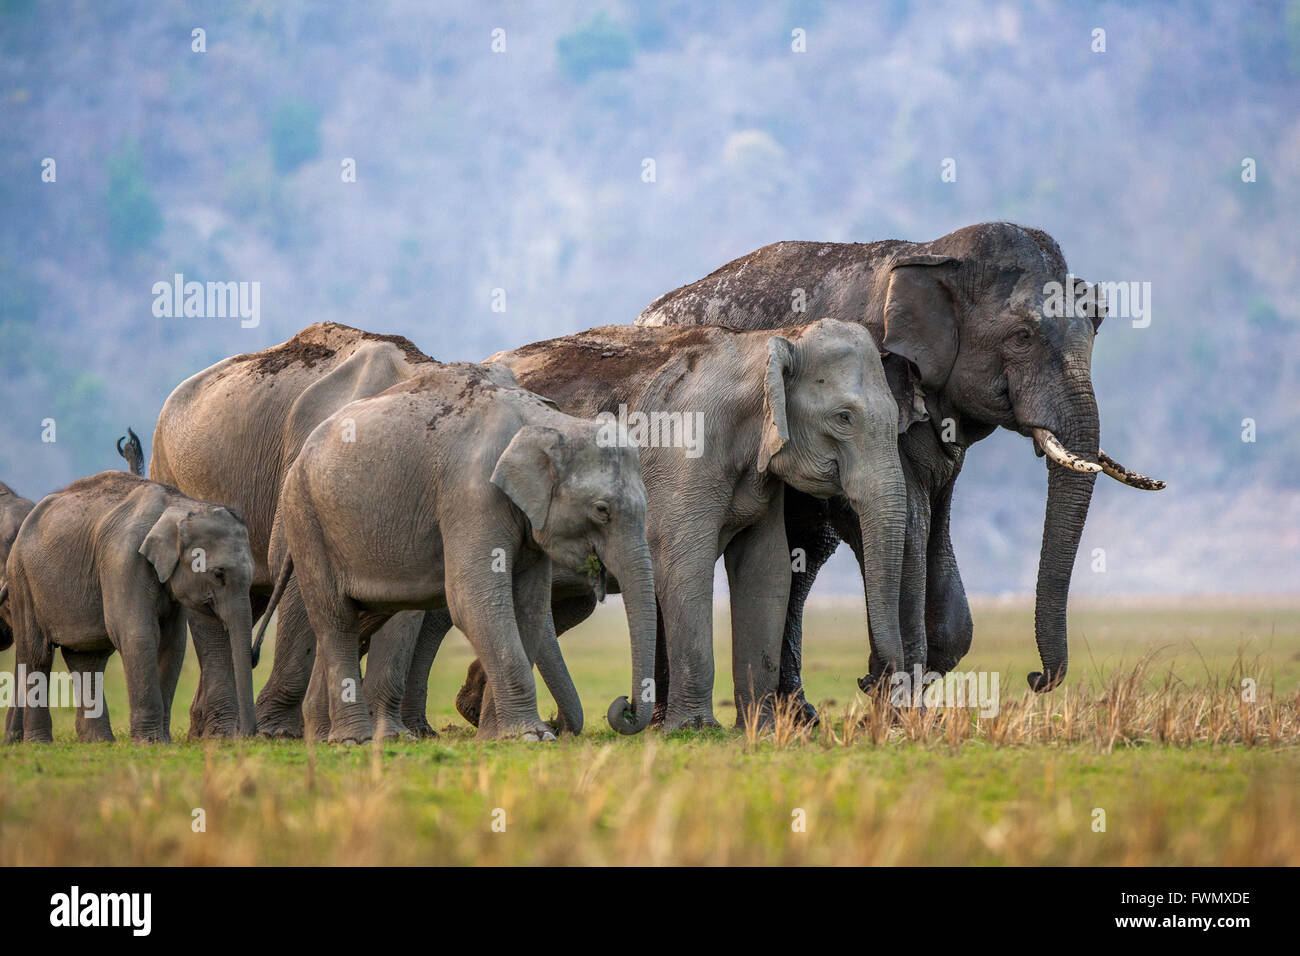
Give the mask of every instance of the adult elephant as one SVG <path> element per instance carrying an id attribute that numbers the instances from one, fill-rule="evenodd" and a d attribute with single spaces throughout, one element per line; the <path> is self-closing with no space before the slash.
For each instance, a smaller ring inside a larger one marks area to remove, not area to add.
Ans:
<path id="1" fill-rule="evenodd" d="M 267 557 L 277 502 L 283 480 L 308 435 L 323 420 L 353 400 L 371 396 L 430 367 L 434 361 L 401 336 L 372 334 L 334 323 L 316 323 L 276 347 L 228 358 L 190 377 L 172 392 L 161 411 L 153 439 L 150 477 L 200 499 L 231 505 L 246 518 L 255 566 L 252 586 L 254 618 L 261 615 L 274 586 Z M 266 737 L 302 737 L 302 704 L 314 664 L 315 640 L 295 582 L 291 581 L 280 605 L 272 673 L 257 699 L 257 731 Z M 380 667 L 377 672 L 395 675 L 392 683 L 366 689 L 382 734 L 433 733 L 420 713 L 417 727 L 404 724 L 400 716 L 404 684 L 400 667 Z M 381 653 L 410 653 L 424 616 L 420 612 L 405 612 L 386 623 Z M 205 687 L 201 681 L 191 708 L 191 733 L 201 733 L 205 717 Z M 197 641 L 207 623 L 190 619 Z"/>
<path id="2" fill-rule="evenodd" d="M 1066 610 L 1071 573 L 1098 471 L 1139 489 L 1158 490 L 1164 484 L 1127 471 L 1099 449 L 1099 418 L 1090 376 L 1091 346 L 1106 310 L 1096 289 L 1071 277 L 1057 242 L 1042 231 L 1000 221 L 966 227 L 930 242 L 885 241 L 867 244 L 784 242 L 766 246 L 654 301 L 637 319 L 638 325 L 724 325 L 764 330 L 822 316 L 863 323 L 887 352 L 885 370 L 900 410 L 899 444 L 909 496 L 900 615 L 906 664 L 941 673 L 951 670 L 970 648 L 972 621 L 949 535 L 950 496 L 968 448 L 1000 426 L 1032 438 L 1048 459 L 1048 493 L 1036 591 L 1035 635 L 1043 670 L 1027 675 L 1032 690 L 1046 692 L 1063 680 L 1068 664 Z M 844 539 L 862 562 L 862 542 L 857 519 L 842 500 L 825 505 L 788 490 L 786 515 L 789 546 L 805 548 L 809 563 L 792 588 L 783 643 L 779 691 L 800 701 L 809 719 L 817 713 L 804 699 L 800 676 L 803 607 L 818 569 Z M 1082 308 L 1055 308 L 1067 298 Z"/>

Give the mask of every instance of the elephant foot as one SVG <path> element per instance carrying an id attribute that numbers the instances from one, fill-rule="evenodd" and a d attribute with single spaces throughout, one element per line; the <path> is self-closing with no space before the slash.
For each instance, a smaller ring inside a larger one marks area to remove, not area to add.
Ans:
<path id="1" fill-rule="evenodd" d="M 413 735 L 417 738 L 435 738 L 439 736 L 437 732 L 429 723 L 426 717 L 422 715 L 418 718 L 414 718 L 410 716 L 404 716 L 403 721 Z"/>
<path id="2" fill-rule="evenodd" d="M 682 730 L 707 730 L 722 729 L 722 725 L 717 720 L 711 711 L 674 714 L 671 709 L 660 726 L 663 733 L 672 733 Z"/>
<path id="3" fill-rule="evenodd" d="M 794 720 L 800 725 L 806 725 L 817 728 L 820 724 L 820 717 L 815 707 L 805 697 L 803 687 L 799 686 L 790 692 L 780 692 L 781 707 L 786 708 L 793 713 Z"/>
<path id="4" fill-rule="evenodd" d="M 115 735 L 109 730 L 94 729 L 79 733 L 78 738 L 80 743 L 112 743 L 116 741 Z"/>
<path id="5" fill-rule="evenodd" d="M 480 726 L 476 739 L 485 740 L 500 740 L 505 741 L 514 740 L 530 742 L 554 742 L 557 738 L 550 725 L 538 720 L 514 725 L 508 730 L 503 731 L 498 728 L 494 733 L 492 728 Z"/>
<path id="6" fill-rule="evenodd" d="M 373 735 L 367 730 L 359 730 L 345 731 L 337 733 L 331 731 L 328 737 L 328 742 L 333 744 L 356 745 L 367 743 L 373 739 Z"/>
<path id="7" fill-rule="evenodd" d="M 327 739 L 329 743 L 366 743 L 375 737 L 375 725 L 363 701 L 343 705 L 334 716 L 329 725 L 329 733 Z"/>
<path id="8" fill-rule="evenodd" d="M 256 713 L 258 735 L 270 739 L 301 739 L 304 735 L 302 711 L 300 705 L 295 707 L 267 706 L 257 706 Z"/>
<path id="9" fill-rule="evenodd" d="M 376 722 L 375 735 L 382 739 L 415 739 L 415 735 L 398 717 L 380 715 Z"/>
<path id="10" fill-rule="evenodd" d="M 162 731 L 143 731 L 139 732 L 133 731 L 130 736 L 133 743 L 140 744 L 171 744 L 170 734 Z"/>

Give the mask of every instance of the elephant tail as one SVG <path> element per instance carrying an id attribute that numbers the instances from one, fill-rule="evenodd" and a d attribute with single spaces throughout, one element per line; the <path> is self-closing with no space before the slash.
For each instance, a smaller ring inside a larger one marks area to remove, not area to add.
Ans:
<path id="1" fill-rule="evenodd" d="M 119 437 L 116 446 L 118 453 L 127 461 L 129 469 L 133 474 L 142 476 L 144 459 L 142 448 L 139 438 L 129 426 L 128 429 L 128 436 Z"/>
<path id="2" fill-rule="evenodd" d="M 286 555 L 286 559 L 276 580 L 270 600 L 262 618 L 252 649 L 252 666 L 256 668 L 260 655 L 260 649 L 271 617 L 282 597 L 289 578 L 293 569 L 293 560 L 292 555 Z"/>

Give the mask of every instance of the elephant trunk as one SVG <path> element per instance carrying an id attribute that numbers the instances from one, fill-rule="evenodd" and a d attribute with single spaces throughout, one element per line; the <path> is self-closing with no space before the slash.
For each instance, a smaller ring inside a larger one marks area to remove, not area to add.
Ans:
<path id="1" fill-rule="evenodd" d="M 1026 679 L 1034 692 L 1049 692 L 1064 678 L 1068 665 L 1067 628 L 1066 612 L 1072 571 L 1099 467 L 1082 471 L 1048 452 L 1048 491 L 1036 591 L 1035 636 L 1043 671 L 1030 673 Z M 1098 412 L 1090 380 L 1085 370 L 1071 375 L 1069 396 L 1064 409 L 1065 426 L 1057 437 L 1069 454 L 1088 462 L 1096 462 L 1099 448 Z"/>
<path id="2" fill-rule="evenodd" d="M 619 582 L 628 622 L 632 657 L 633 687 L 631 698 L 619 697 L 609 707 L 607 718 L 612 727 L 621 734 L 629 735 L 639 733 L 650 724 L 655 704 L 655 688 L 654 675 L 657 615 L 652 564 L 643 528 L 622 534 L 607 550 L 606 562 L 610 571 Z"/>
<path id="3" fill-rule="evenodd" d="M 256 733 L 256 723 L 252 669 L 252 624 L 250 603 L 245 595 L 241 600 L 234 600 L 222 609 L 220 616 L 230 642 L 238 709 L 237 732 L 238 736 L 251 736 Z"/>
<path id="4" fill-rule="evenodd" d="M 862 541 L 862 568 L 872 650 L 879 661 L 882 677 L 906 669 L 899 617 L 900 589 L 907 509 L 906 487 L 896 448 L 891 435 L 891 447 L 871 456 L 871 465 L 863 480 L 846 489 L 851 505 L 859 518 Z M 861 687 L 869 686 L 873 676 L 869 674 L 858 682 Z"/>

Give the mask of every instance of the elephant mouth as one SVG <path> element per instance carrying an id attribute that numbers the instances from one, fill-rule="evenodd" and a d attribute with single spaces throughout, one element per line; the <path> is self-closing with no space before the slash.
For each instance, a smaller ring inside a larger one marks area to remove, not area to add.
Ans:
<path id="1" fill-rule="evenodd" d="M 595 591 L 598 602 L 603 602 L 607 589 L 607 569 L 603 562 L 593 550 L 578 570 L 585 575 L 588 585 Z"/>

